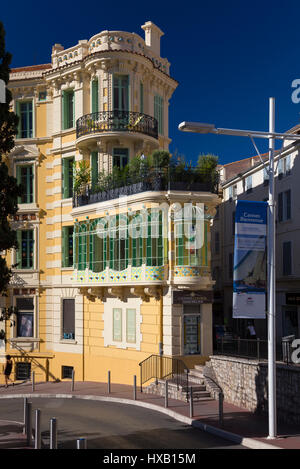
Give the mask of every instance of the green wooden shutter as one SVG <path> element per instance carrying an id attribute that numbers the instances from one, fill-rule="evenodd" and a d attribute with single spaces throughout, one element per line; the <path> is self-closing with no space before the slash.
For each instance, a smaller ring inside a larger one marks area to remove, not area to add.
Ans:
<path id="1" fill-rule="evenodd" d="M 69 167 L 69 159 L 67 158 L 63 158 L 62 163 L 62 173 L 63 193 L 63 198 L 68 198 L 70 193 L 70 186 Z"/>
<path id="2" fill-rule="evenodd" d="M 75 125 L 75 94 L 73 90 L 71 93 L 72 98 L 73 112 L 71 124 L 71 127 L 74 127 Z"/>
<path id="3" fill-rule="evenodd" d="M 16 101 L 16 113 L 19 118 L 18 125 L 17 134 L 17 138 L 21 138 L 21 119 L 20 106 L 20 102 L 18 101 Z"/>
<path id="4" fill-rule="evenodd" d="M 69 265 L 68 248 L 69 250 L 68 241 L 69 241 L 68 238 L 69 233 L 68 231 L 68 227 L 62 227 L 62 267 L 68 267 Z"/>
<path id="5" fill-rule="evenodd" d="M 69 198 L 73 196 L 74 174 L 74 158 L 63 158 L 62 163 L 62 170 L 63 194 L 63 198 Z"/>
<path id="6" fill-rule="evenodd" d="M 95 113 L 99 111 L 98 96 L 99 96 L 98 91 L 98 80 L 96 79 L 92 81 L 91 88 L 91 96 L 92 94 L 91 103 L 92 113 Z"/>
<path id="7" fill-rule="evenodd" d="M 98 179 L 98 152 L 92 152 L 91 155 L 91 176 L 92 190 L 97 185 Z"/>
<path id="8" fill-rule="evenodd" d="M 22 262 L 22 232 L 21 230 L 17 230 L 17 236 L 18 248 L 16 251 L 16 263 L 19 264 L 15 267 L 18 269 L 21 269 L 22 267 L 21 260 Z"/>
<path id="9" fill-rule="evenodd" d="M 158 130 L 159 134 L 163 134 L 163 99 L 161 96 L 157 95 L 155 95 L 154 98 L 154 116 L 158 123 Z"/>
<path id="10" fill-rule="evenodd" d="M 62 91 L 62 128 L 64 131 L 67 127 L 67 109 L 66 96 L 66 92 L 64 91 Z"/>

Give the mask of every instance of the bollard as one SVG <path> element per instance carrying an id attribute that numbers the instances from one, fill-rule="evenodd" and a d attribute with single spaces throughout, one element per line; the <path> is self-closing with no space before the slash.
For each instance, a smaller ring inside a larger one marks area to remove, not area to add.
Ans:
<path id="1" fill-rule="evenodd" d="M 26 436 L 27 446 L 31 446 L 32 432 L 32 418 L 31 414 L 32 408 L 32 403 L 28 402 L 27 401 L 26 409 L 25 428 L 25 432 Z"/>
<path id="2" fill-rule="evenodd" d="M 168 382 L 166 379 L 165 384 L 165 408 L 169 407 L 168 406 Z"/>
<path id="3" fill-rule="evenodd" d="M 23 429 L 23 434 L 26 434 L 26 428 L 27 412 L 27 402 L 28 404 L 27 398 L 24 398 L 23 416 L 24 416 L 23 420 L 24 424 Z"/>
<path id="4" fill-rule="evenodd" d="M 50 421 L 50 449 L 57 449 L 57 422 L 56 418 L 52 418 Z"/>
<path id="5" fill-rule="evenodd" d="M 71 388 L 71 392 L 75 391 L 74 390 L 75 373 L 75 372 L 74 368 L 73 370 L 72 368 L 72 375 Z"/>
<path id="6" fill-rule="evenodd" d="M 41 413 L 40 409 L 36 409 L 35 416 L 35 449 L 41 449 L 41 417 Z"/>
<path id="7" fill-rule="evenodd" d="M 133 390 L 133 399 L 136 400 L 137 400 L 137 396 L 136 381 L 136 375 L 134 375 L 134 379 Z"/>
<path id="8" fill-rule="evenodd" d="M 36 391 L 35 390 L 35 373 L 36 372 L 32 371 L 32 392 Z"/>
<path id="9" fill-rule="evenodd" d="M 190 387 L 190 399 L 189 404 L 190 414 L 190 418 L 193 418 L 193 389 L 194 388 Z"/>
<path id="10" fill-rule="evenodd" d="M 111 374 L 109 370 L 108 372 L 108 393 L 112 392 L 111 391 Z"/>
<path id="11" fill-rule="evenodd" d="M 219 395 L 219 422 L 220 426 L 223 426 L 223 404 L 224 396 L 222 392 L 220 392 Z"/>
<path id="12" fill-rule="evenodd" d="M 81 439 L 77 439 L 77 449 L 87 449 L 87 440 L 84 438 L 79 438 Z"/>

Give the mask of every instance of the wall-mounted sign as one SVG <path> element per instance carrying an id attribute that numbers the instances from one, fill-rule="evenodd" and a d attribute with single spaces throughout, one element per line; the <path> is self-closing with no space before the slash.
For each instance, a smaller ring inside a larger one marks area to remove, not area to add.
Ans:
<path id="1" fill-rule="evenodd" d="M 249 318 L 264 319 L 266 315 L 266 238 L 267 216 L 267 202 L 245 201 L 237 201 L 235 220 L 235 235 L 234 258 L 233 283 L 233 318 Z"/>
<path id="2" fill-rule="evenodd" d="M 173 291 L 173 304 L 195 304 L 212 303 L 212 292 L 208 291 Z"/>

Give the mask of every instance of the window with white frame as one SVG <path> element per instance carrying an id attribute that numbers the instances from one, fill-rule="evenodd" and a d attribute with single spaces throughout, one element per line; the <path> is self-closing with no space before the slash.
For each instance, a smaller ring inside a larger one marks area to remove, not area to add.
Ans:
<path id="1" fill-rule="evenodd" d="M 22 186 L 23 191 L 22 195 L 18 197 L 18 204 L 26 204 L 34 202 L 34 164 L 18 164 L 16 167 L 16 173 L 17 183 Z"/>
<path id="2" fill-rule="evenodd" d="M 290 174 L 291 168 L 291 155 L 287 155 L 286 157 L 282 158 L 278 161 L 278 177 L 280 180 L 283 176 L 287 176 Z"/>
<path id="3" fill-rule="evenodd" d="M 140 343 L 141 339 L 140 332 L 140 322 L 141 324 L 140 308 L 141 300 L 138 298 L 130 298 L 125 302 L 122 301 L 115 298 L 107 298 L 104 307 L 104 330 L 103 334 L 104 338 L 104 346 L 114 345 L 118 348 L 134 348 L 138 350 L 140 349 Z"/>
<path id="4" fill-rule="evenodd" d="M 65 298 L 63 299 L 62 300 L 62 338 L 65 339 L 75 339 L 75 299 L 71 298 Z"/>
<path id="5" fill-rule="evenodd" d="M 245 178 L 245 191 L 247 192 L 251 192 L 252 190 L 252 175 L 251 175 Z"/>
<path id="6" fill-rule="evenodd" d="M 15 111 L 19 118 L 17 138 L 33 138 L 33 101 L 31 98 L 30 100 L 16 101 L 16 109 Z"/>
<path id="7" fill-rule="evenodd" d="M 34 297 L 16 297 L 17 321 L 17 337 L 34 337 Z"/>

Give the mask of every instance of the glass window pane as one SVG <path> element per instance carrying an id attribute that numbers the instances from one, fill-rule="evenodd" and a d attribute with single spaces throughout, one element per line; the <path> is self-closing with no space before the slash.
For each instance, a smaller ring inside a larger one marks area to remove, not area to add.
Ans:
<path id="1" fill-rule="evenodd" d="M 127 309 L 126 312 L 126 341 L 129 343 L 135 343 L 136 341 L 136 310 L 134 309 Z"/>
<path id="2" fill-rule="evenodd" d="M 34 308 L 34 302 L 32 297 L 30 298 L 16 298 L 17 316 L 17 337 L 33 337 L 33 326 L 34 314 L 33 316 Z"/>
<path id="3" fill-rule="evenodd" d="M 116 341 L 122 341 L 122 310 L 123 309 L 115 308 L 113 310 L 113 340 Z"/>

